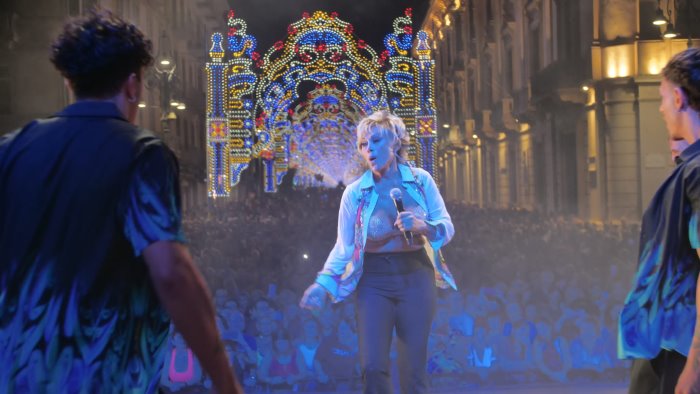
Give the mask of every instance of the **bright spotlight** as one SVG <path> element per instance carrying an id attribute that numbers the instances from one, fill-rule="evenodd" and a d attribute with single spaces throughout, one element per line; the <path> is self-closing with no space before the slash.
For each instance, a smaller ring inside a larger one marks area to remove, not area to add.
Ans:
<path id="1" fill-rule="evenodd" d="M 674 38 L 678 36 L 678 33 L 676 32 L 672 23 L 669 23 L 667 28 L 663 36 L 665 38 L 670 39 Z"/>
<path id="2" fill-rule="evenodd" d="M 668 22 L 661 9 L 657 7 L 656 14 L 655 12 L 655 17 L 652 23 L 657 26 L 659 26 L 666 25 Z"/>

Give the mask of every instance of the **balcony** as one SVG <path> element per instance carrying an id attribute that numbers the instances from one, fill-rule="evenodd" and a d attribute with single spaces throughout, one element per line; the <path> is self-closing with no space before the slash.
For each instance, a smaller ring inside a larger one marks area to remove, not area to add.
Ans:
<path id="1" fill-rule="evenodd" d="M 555 62 L 535 74 L 531 79 L 531 90 L 532 100 L 536 102 L 552 98 L 559 100 L 561 90 L 579 89 L 582 83 L 591 77 L 589 62 L 584 59 L 575 58 Z M 516 108 L 519 103 L 516 102 Z"/>
<path id="2" fill-rule="evenodd" d="M 531 104 L 531 97 L 530 88 L 529 86 L 522 89 L 512 92 L 513 99 L 513 103 L 512 112 L 514 116 L 520 118 L 525 117 L 534 110 L 533 106 Z"/>
<path id="3" fill-rule="evenodd" d="M 499 104 L 493 106 L 493 112 L 491 116 L 491 120 L 494 128 L 508 132 L 515 132 L 519 130 L 517 123 L 513 114 L 513 98 L 503 98 Z"/>

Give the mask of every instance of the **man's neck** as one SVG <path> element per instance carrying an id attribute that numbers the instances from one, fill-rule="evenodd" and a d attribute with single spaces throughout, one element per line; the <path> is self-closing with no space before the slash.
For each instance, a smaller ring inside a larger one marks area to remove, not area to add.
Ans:
<path id="1" fill-rule="evenodd" d="M 685 132 L 684 138 L 689 144 L 693 144 L 695 142 L 700 139 L 700 113 L 697 112 L 689 108 L 686 116 L 684 116 L 682 125 Z"/>
<path id="2" fill-rule="evenodd" d="M 92 102 L 111 103 L 115 105 L 125 119 L 128 119 L 127 103 L 122 94 L 118 94 L 112 97 L 103 98 L 83 97 L 76 97 L 75 102 Z"/>

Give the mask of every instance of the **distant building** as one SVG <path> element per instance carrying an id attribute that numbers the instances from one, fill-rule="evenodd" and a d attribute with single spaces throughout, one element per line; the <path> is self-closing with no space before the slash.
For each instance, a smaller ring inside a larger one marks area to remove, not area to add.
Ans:
<path id="1" fill-rule="evenodd" d="M 146 76 L 148 88 L 144 88 L 143 105 L 137 124 L 159 134 L 176 153 L 180 161 L 183 204 L 184 210 L 206 202 L 205 109 L 205 77 L 203 68 L 211 32 L 223 29 L 228 5 L 225 0 L 204 1 L 166 0 L 141 1 L 135 0 L 75 0 L 59 1 L 39 0 L 35 1 L 5 0 L 0 6 L 0 133 L 8 132 L 36 118 L 51 115 L 70 103 L 71 99 L 62 79 L 49 60 L 49 47 L 68 17 L 84 13 L 94 5 L 100 5 L 136 24 L 154 43 L 154 56 L 169 51 L 175 63 L 175 78 L 170 87 L 171 98 L 185 104 L 185 110 L 171 109 L 177 118 L 161 122 L 162 117 L 170 112 L 161 109 L 161 85 L 157 82 L 155 69 Z"/>
<path id="2" fill-rule="evenodd" d="M 639 220 L 653 193 L 672 167 L 663 122 L 658 111 L 660 70 L 672 54 L 686 48 L 688 27 L 698 30 L 697 16 L 684 12 L 672 9 L 671 19 L 684 38 L 662 39 L 661 30 L 652 24 L 658 5 L 668 17 L 666 1 L 644 0 L 434 0 L 422 28 L 433 35 L 436 63 L 436 93 L 441 136 L 441 160 L 446 197 L 488 207 L 515 207 L 573 215 L 592 220 Z"/>

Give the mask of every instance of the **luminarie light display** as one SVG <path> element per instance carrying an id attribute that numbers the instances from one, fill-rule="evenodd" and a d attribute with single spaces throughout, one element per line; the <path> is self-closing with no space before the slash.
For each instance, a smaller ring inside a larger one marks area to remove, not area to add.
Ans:
<path id="1" fill-rule="evenodd" d="M 385 37 L 383 50 L 379 54 L 364 41 L 356 37 L 352 25 L 338 18 L 337 13 L 314 12 L 312 16 L 305 12 L 300 20 L 290 25 L 285 40 L 277 42 L 263 55 L 256 51 L 256 39 L 247 33 L 246 23 L 229 10 L 227 37 L 217 32 L 212 35 L 206 72 L 208 85 L 206 122 L 209 197 L 227 197 L 252 159 L 260 159 L 264 169 L 264 189 L 273 193 L 290 167 L 298 168 L 294 182 L 306 186 L 336 186 L 339 182 L 348 183 L 362 171 L 361 162 L 355 150 L 355 126 L 362 117 L 379 109 L 389 109 L 404 120 L 412 141 L 408 156 L 411 162 L 426 169 L 435 176 L 436 120 L 433 96 L 433 63 L 427 33 L 420 31 L 415 38 L 412 29 L 411 8 L 393 22 L 393 32 Z"/>

